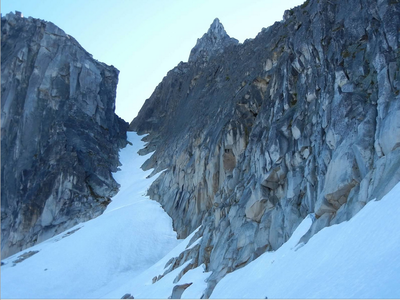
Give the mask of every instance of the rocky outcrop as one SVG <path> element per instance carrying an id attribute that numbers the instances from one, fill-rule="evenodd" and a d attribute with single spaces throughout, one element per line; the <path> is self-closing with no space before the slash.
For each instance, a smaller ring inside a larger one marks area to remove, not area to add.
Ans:
<path id="1" fill-rule="evenodd" d="M 97 61 L 79 45 L 77 41 L 52 23 L 37 19 L 23 17 L 10 13 L 1 19 L 1 182 L 1 216 L 2 258 L 48 238 L 80 222 L 96 217 L 104 211 L 112 196 L 118 192 L 118 185 L 110 174 L 118 169 L 118 150 L 126 145 L 126 131 L 128 124 L 114 114 L 118 70 Z"/>
<path id="2" fill-rule="evenodd" d="M 238 40 L 230 37 L 226 32 L 223 26 L 220 22 L 218 18 L 216 18 L 211 25 L 208 31 L 204 34 L 202 38 L 198 39 L 196 45 L 191 51 L 189 58 L 189 63 L 200 59 L 206 61 L 212 56 L 223 52 L 225 47 L 238 44 Z"/>
<path id="3" fill-rule="evenodd" d="M 167 74 L 129 127 L 139 133 L 149 133 L 144 140 L 148 143 L 141 153 L 155 152 L 143 166 L 144 169 L 155 168 L 153 173 L 164 170 L 149 190 L 150 197 L 160 202 L 173 219 L 174 225 L 180 237 L 185 237 L 201 225 L 193 240 L 203 237 L 195 248 L 187 250 L 170 262 L 166 273 L 190 260 L 192 269 L 204 263 L 208 271 L 212 271 L 204 297 L 208 297 L 216 284 L 225 274 L 243 266 L 264 252 L 277 249 L 290 237 L 296 227 L 307 214 L 315 213 L 316 219 L 311 229 L 301 240 L 305 242 L 320 229 L 350 219 L 371 199 L 380 198 L 400 180 L 400 51 L 399 46 L 400 24 L 400 2 L 387 0 L 345 0 L 338 3 L 331 1 L 308 0 L 302 5 L 284 13 L 283 20 L 265 29 L 256 38 L 237 45 L 231 43 L 206 60 L 192 56 L 188 63 L 181 63 Z"/>

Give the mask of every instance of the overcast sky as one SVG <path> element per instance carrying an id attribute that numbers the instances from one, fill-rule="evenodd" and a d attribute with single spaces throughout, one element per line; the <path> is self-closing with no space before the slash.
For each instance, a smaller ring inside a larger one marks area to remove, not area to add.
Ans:
<path id="1" fill-rule="evenodd" d="M 208 29 L 217 16 L 228 34 L 242 42 L 248 38 L 254 38 L 263 28 L 281 20 L 285 10 L 301 4 L 305 1 L 303 0 L 141 0 L 1 0 L 1 14 L 17 10 L 22 12 L 25 17 L 30 16 L 52 22 L 76 39 L 97 60 L 116 67 L 120 71 L 117 95 L 116 111 L 119 116 L 129 122 L 135 117 L 146 99 L 150 97 L 155 88 L 166 74 L 181 61 L 187 62 L 191 50 L 198 40 Z"/>

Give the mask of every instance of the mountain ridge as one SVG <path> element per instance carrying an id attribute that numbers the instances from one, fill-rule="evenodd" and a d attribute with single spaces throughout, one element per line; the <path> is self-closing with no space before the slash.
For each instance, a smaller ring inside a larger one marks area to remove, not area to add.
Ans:
<path id="1" fill-rule="evenodd" d="M 316 213 L 316 221 L 302 239 L 304 243 L 322 228 L 348 220 L 360 210 L 370 198 L 380 198 L 400 180 L 399 139 L 397 122 L 399 114 L 399 85 L 397 77 L 399 62 L 397 58 L 399 21 L 399 3 L 367 1 L 345 1 L 340 4 L 310 0 L 299 6 L 285 12 L 283 20 L 265 29 L 254 39 L 241 44 L 228 46 L 208 59 L 181 63 L 168 74 L 145 103 L 138 115 L 130 124 L 130 130 L 149 135 L 143 139 L 148 143 L 141 153 L 155 152 L 143 166 L 145 170 L 154 168 L 153 174 L 165 170 L 151 186 L 148 193 L 151 198 L 160 202 L 172 218 L 179 237 L 184 238 L 202 224 L 196 238 L 203 237 L 199 249 L 186 252 L 171 262 L 171 271 L 193 258 L 191 268 L 204 263 L 207 271 L 212 271 L 204 297 L 208 297 L 217 283 L 228 273 L 244 266 L 266 251 L 274 251 L 288 239 L 298 224 L 309 213 Z"/>
<path id="2" fill-rule="evenodd" d="M 297 283 L 296 289 L 307 296 L 327 294 L 345 286 L 343 295 L 353 295 L 352 273 L 360 281 L 366 280 L 366 292 L 378 296 L 380 284 L 391 289 L 382 295 L 398 295 L 396 261 L 392 262 L 398 253 L 397 223 L 390 228 L 390 220 L 396 219 L 400 177 L 400 3 L 392 0 L 305 1 L 304 4 L 286 11 L 281 22 L 277 22 L 241 45 L 230 38 L 217 18 L 193 49 L 196 49 L 187 63 L 180 63 L 166 75 L 128 127 L 139 134 L 146 144 L 137 153 L 148 156 L 142 166 L 145 174 L 128 171 L 146 158 L 132 155 L 140 146 L 140 137 L 130 132 L 131 145 L 119 153 L 124 156 L 124 178 L 118 179 L 128 184 L 118 193 L 119 185 L 111 175 L 119 166 L 118 150 L 126 145 L 126 124 L 114 114 L 115 89 L 119 70 L 96 61 L 53 23 L 10 14 L 2 18 L 2 257 L 35 244 L 35 247 L 7 258 L 4 265 L 8 294 L 18 294 L 21 280 L 28 282 L 22 294 L 29 295 L 31 287 L 37 294 L 78 296 L 83 290 L 89 296 L 193 296 L 200 298 L 243 293 L 242 295 L 279 297 L 283 295 L 296 295 L 296 290 L 287 293 L 287 286 Z M 257 272 L 255 282 L 272 285 L 265 288 L 254 287 L 252 279 L 241 277 Z M 43 243 L 38 243 L 80 222 L 85 222 Z M 357 252 L 358 244 L 371 248 L 375 242 L 381 247 Z M 148 225 L 154 216 L 164 232 Z M 363 283 L 355 282 L 357 296 L 363 295 Z M 147 269 L 136 275 L 135 263 Z M 57 273 L 71 283 L 66 285 L 54 275 Z M 346 261 L 336 260 L 338 253 L 346 254 Z M 136 207 L 154 207 L 154 214 Z M 344 234 L 347 241 L 358 241 L 340 246 Z M 144 177 L 153 177 L 148 189 Z M 357 233 L 342 234 L 357 227 Z M 171 253 L 156 261 L 177 244 Z M 299 268 L 296 259 L 305 258 Z M 391 239 L 385 244 L 385 231 Z M 313 265 L 316 257 L 321 264 Z M 380 213 L 374 220 L 375 209 Z"/>

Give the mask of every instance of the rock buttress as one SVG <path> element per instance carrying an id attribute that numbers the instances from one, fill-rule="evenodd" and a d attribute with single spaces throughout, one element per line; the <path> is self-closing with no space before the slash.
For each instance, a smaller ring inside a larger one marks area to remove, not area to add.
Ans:
<path id="1" fill-rule="evenodd" d="M 11 13 L 2 18 L 1 47 L 1 211 L 2 258 L 8 256 L 102 213 L 113 195 L 117 193 L 118 185 L 110 174 L 118 169 L 118 150 L 126 144 L 127 123 L 114 114 L 118 70 L 97 61 L 79 45 L 77 41 L 52 23 L 32 18 L 25 18 Z"/>

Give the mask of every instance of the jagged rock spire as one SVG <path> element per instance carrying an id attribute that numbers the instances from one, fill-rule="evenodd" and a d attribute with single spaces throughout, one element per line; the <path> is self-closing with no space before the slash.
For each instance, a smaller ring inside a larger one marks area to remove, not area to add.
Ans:
<path id="1" fill-rule="evenodd" d="M 238 44 L 238 40 L 230 37 L 226 32 L 221 22 L 216 18 L 211 25 L 209 29 L 197 42 L 195 46 L 191 51 L 189 58 L 189 62 L 195 61 L 200 57 L 207 59 L 211 56 L 218 53 L 222 52 L 225 47 L 232 44 Z"/>

